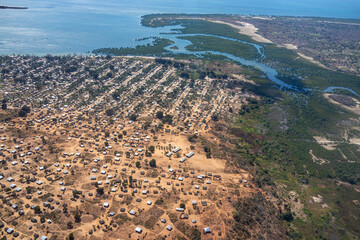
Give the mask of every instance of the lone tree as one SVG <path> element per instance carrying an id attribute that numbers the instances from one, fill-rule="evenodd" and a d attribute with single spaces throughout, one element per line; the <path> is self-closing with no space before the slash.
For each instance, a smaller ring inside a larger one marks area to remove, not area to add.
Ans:
<path id="1" fill-rule="evenodd" d="M 129 119 L 133 121 L 136 121 L 137 117 L 137 115 L 135 114 L 133 114 L 129 116 Z"/>
<path id="2" fill-rule="evenodd" d="M 34 213 L 37 214 L 41 213 L 41 210 L 39 206 L 36 206 L 34 209 Z"/>
<path id="3" fill-rule="evenodd" d="M 101 186 L 100 188 L 96 188 L 98 189 L 96 190 L 98 194 L 103 195 L 104 194 L 104 190 Z"/>
<path id="4" fill-rule="evenodd" d="M 111 108 L 106 110 L 106 115 L 109 116 L 113 116 L 115 113 L 114 109 Z"/>
<path id="5" fill-rule="evenodd" d="M 213 115 L 212 114 L 211 119 L 216 122 L 216 121 L 220 120 L 219 119 L 218 115 Z"/>
<path id="6" fill-rule="evenodd" d="M 70 240 L 74 240 L 75 238 L 74 239 L 74 234 L 72 233 L 70 233 L 67 239 Z"/>
<path id="7" fill-rule="evenodd" d="M 136 163 L 136 167 L 139 168 L 141 164 L 138 160 Z"/>
<path id="8" fill-rule="evenodd" d="M 167 115 L 162 119 L 162 121 L 164 124 L 167 123 L 171 125 L 173 120 L 173 116 L 169 114 L 165 114 Z"/>
<path id="9" fill-rule="evenodd" d="M 162 119 L 164 116 L 162 111 L 158 111 L 156 114 L 156 116 L 158 119 Z"/>
<path id="10" fill-rule="evenodd" d="M 149 164 L 151 168 L 152 167 L 156 167 L 156 161 L 157 160 L 154 159 L 150 160 Z"/>
<path id="11" fill-rule="evenodd" d="M 74 218 L 76 223 L 77 221 L 77 223 L 80 222 L 81 222 L 81 213 L 80 215 L 79 211 L 76 212 Z"/>
<path id="12" fill-rule="evenodd" d="M 20 109 L 20 110 L 18 114 L 20 117 L 26 117 L 27 114 L 30 113 L 31 110 L 30 107 L 29 107 L 25 105 Z"/>
<path id="13" fill-rule="evenodd" d="M 73 229 L 73 224 L 70 220 L 67 224 L 67 228 L 69 229 Z"/>
<path id="14" fill-rule="evenodd" d="M 116 91 L 112 93 L 112 96 L 114 100 L 119 100 L 120 98 L 120 93 L 117 91 Z"/>
<path id="15" fill-rule="evenodd" d="M 7 103 L 6 99 L 3 99 L 2 102 L 2 107 L 1 105 L 2 110 L 6 110 L 7 108 Z"/>
<path id="16" fill-rule="evenodd" d="M 291 212 L 286 212 L 282 214 L 282 219 L 289 222 L 293 221 L 294 218 Z"/>
<path id="17" fill-rule="evenodd" d="M 149 151 L 152 153 L 154 153 L 155 149 L 155 147 L 153 146 L 149 146 Z"/>

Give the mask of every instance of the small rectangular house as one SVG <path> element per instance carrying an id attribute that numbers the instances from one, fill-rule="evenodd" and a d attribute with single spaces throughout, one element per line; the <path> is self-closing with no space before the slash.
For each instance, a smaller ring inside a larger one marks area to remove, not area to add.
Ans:
<path id="1" fill-rule="evenodd" d="M 182 149 L 179 147 L 175 147 L 177 148 L 173 149 L 173 152 L 176 153 L 180 151 Z"/>
<path id="2" fill-rule="evenodd" d="M 196 154 L 193 152 L 188 152 L 190 153 L 186 154 L 186 157 L 189 158 L 190 158 Z"/>
<path id="3" fill-rule="evenodd" d="M 203 234 L 210 233 L 211 233 L 211 231 L 209 227 L 205 227 L 203 232 L 205 233 Z"/>
<path id="4" fill-rule="evenodd" d="M 142 228 L 140 227 L 136 227 L 135 230 L 135 232 L 140 233 L 142 233 Z"/>

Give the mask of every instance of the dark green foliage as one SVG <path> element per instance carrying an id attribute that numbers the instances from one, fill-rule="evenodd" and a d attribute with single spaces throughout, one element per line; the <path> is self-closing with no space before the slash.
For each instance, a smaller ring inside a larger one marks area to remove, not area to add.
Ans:
<path id="1" fill-rule="evenodd" d="M 219 119 L 218 115 L 213 115 L 212 114 L 211 119 L 216 122 L 216 121 L 220 120 Z"/>
<path id="2" fill-rule="evenodd" d="M 66 66 L 65 71 L 66 73 L 70 73 L 75 72 L 77 71 L 78 67 L 74 65 L 70 65 L 72 66 Z"/>
<path id="3" fill-rule="evenodd" d="M 137 120 L 137 116 L 139 115 L 135 114 L 131 114 L 129 117 L 130 120 L 135 121 Z"/>
<path id="4" fill-rule="evenodd" d="M 165 65 L 172 65 L 172 61 L 168 59 L 156 58 L 155 61 L 157 63 Z"/>
<path id="5" fill-rule="evenodd" d="M 190 76 L 188 72 L 182 72 L 180 75 L 181 78 L 188 79 L 190 78 Z"/>
<path id="6" fill-rule="evenodd" d="M 210 147 L 204 146 L 204 151 L 207 152 L 211 152 L 211 151 Z"/>
<path id="7" fill-rule="evenodd" d="M 197 138 L 197 135 L 193 134 L 193 135 L 188 136 L 188 141 L 191 142 L 195 142 Z"/>
<path id="8" fill-rule="evenodd" d="M 254 59 L 259 57 L 256 49 L 250 45 L 236 41 L 210 36 L 184 36 L 180 39 L 185 39 L 190 41 L 193 43 L 185 48 L 190 51 L 217 51 L 232 54 L 236 56 L 240 56 L 246 59 Z"/>
<path id="9" fill-rule="evenodd" d="M 106 110 L 106 115 L 109 116 L 113 116 L 115 113 L 114 109 L 111 108 Z"/>
<path id="10" fill-rule="evenodd" d="M 120 98 L 120 93 L 118 91 L 114 91 L 112 94 L 113 99 L 115 100 L 119 100 Z"/>
<path id="11" fill-rule="evenodd" d="M 204 150 L 206 154 L 207 159 L 208 158 L 211 158 L 211 151 L 210 147 L 204 146 Z"/>
<path id="12" fill-rule="evenodd" d="M 156 200 L 155 203 L 157 205 L 162 205 L 164 202 L 163 198 L 160 198 Z"/>
<path id="13" fill-rule="evenodd" d="M 156 117 L 159 119 L 163 119 L 164 116 L 162 111 L 159 111 L 156 113 Z"/>
<path id="14" fill-rule="evenodd" d="M 69 229 L 73 229 L 73 224 L 70 220 L 67 224 L 67 228 Z"/>
<path id="15" fill-rule="evenodd" d="M 37 214 L 41 213 L 41 210 L 39 206 L 36 206 L 34 209 L 34 213 Z"/>
<path id="16" fill-rule="evenodd" d="M 30 107 L 29 107 L 25 105 L 20 109 L 20 111 L 18 113 L 19 116 L 22 117 L 26 117 L 28 113 L 30 113 L 31 110 Z"/>
<path id="17" fill-rule="evenodd" d="M 149 164 L 151 168 L 152 167 L 156 167 L 156 161 L 157 160 L 154 159 L 150 160 Z"/>
<path id="18" fill-rule="evenodd" d="M 164 53 L 169 52 L 163 48 L 167 47 L 173 43 L 171 40 L 170 40 L 162 38 L 155 38 L 155 39 L 152 44 L 142 45 L 138 45 L 134 48 L 129 47 L 113 48 L 101 48 L 93 51 L 93 53 L 98 54 L 109 54 L 117 56 L 130 55 L 152 56 L 157 55 L 161 55 Z"/>
<path id="19" fill-rule="evenodd" d="M 173 116 L 168 114 L 167 113 L 163 119 L 162 117 L 162 121 L 164 125 L 166 123 L 171 125 L 173 120 Z"/>
<path id="20" fill-rule="evenodd" d="M 281 217 L 282 217 L 283 220 L 290 222 L 292 222 L 294 218 L 291 212 L 286 212 L 284 213 L 283 213 Z"/>
<path id="21" fill-rule="evenodd" d="M 151 153 L 154 153 L 155 149 L 155 147 L 151 145 L 152 146 L 148 146 L 150 147 L 148 148 Z"/>
<path id="22" fill-rule="evenodd" d="M 81 221 L 81 214 L 79 210 L 77 210 L 74 214 L 74 218 L 76 223 L 82 222 Z"/>
<path id="23" fill-rule="evenodd" d="M 109 78 L 113 78 L 114 77 L 114 73 L 111 71 L 110 71 L 105 75 Z"/>
<path id="24" fill-rule="evenodd" d="M 3 99 L 2 101 L 2 105 L 1 106 L 2 110 L 6 110 L 7 108 L 7 103 L 6 99 Z"/>
<path id="25" fill-rule="evenodd" d="M 68 237 L 68 240 L 74 240 L 75 238 L 73 233 L 70 233 Z"/>
<path id="26" fill-rule="evenodd" d="M 149 27 L 159 27 L 175 25 L 181 25 L 185 28 L 178 29 L 181 33 L 188 34 L 194 34 L 198 33 L 214 35 L 223 36 L 231 38 L 235 38 L 241 40 L 249 42 L 255 42 L 253 39 L 247 36 L 239 34 L 237 29 L 231 27 L 223 24 L 210 22 L 202 20 L 181 19 L 181 17 L 188 17 L 192 15 L 170 14 L 153 14 L 151 15 L 147 15 L 142 17 L 142 22 L 141 20 L 142 25 Z M 156 20 L 155 18 L 158 18 L 162 20 Z M 198 17 L 200 15 L 193 15 Z M 177 17 L 178 19 L 172 18 Z"/>
<path id="27" fill-rule="evenodd" d="M 99 195 L 103 195 L 104 193 L 104 189 L 101 187 L 97 188 L 96 190 Z"/>

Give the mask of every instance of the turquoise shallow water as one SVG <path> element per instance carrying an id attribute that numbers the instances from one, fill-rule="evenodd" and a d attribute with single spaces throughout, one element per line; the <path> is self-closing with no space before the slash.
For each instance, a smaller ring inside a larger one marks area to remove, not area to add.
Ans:
<path id="1" fill-rule="evenodd" d="M 349 18 L 360 18 L 360 0 L 304 0 L 300 1 L 278 0 L 259 0 L 255 1 L 241 0 L 184 0 L 180 1 L 150 0 L 107 0 L 103 1 L 87 0 L 42 0 L 36 1 L 14 0 L 1 1 L 4 5 L 27 6 L 29 10 L 0 10 L 0 54 L 33 54 L 40 55 L 48 53 L 56 54 L 75 53 L 85 53 L 98 48 L 107 47 L 134 46 L 138 44 L 135 39 L 151 36 L 158 36 L 160 32 L 171 29 L 161 29 L 145 28 L 140 25 L 140 17 L 145 14 L 156 13 L 213 13 L 271 15 L 314 16 Z"/>

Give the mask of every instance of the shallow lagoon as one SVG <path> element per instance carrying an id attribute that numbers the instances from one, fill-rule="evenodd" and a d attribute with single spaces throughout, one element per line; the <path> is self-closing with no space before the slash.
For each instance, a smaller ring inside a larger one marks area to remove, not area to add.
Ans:
<path id="1" fill-rule="evenodd" d="M 236 0 L 191 0 L 176 1 L 154 0 L 109 0 L 105 1 L 85 0 L 42 0 L 36 1 L 14 0 L 0 3 L 5 5 L 28 6 L 29 10 L 0 10 L 0 54 L 31 54 L 42 55 L 48 53 L 56 54 L 77 53 L 85 53 L 103 47 L 114 47 L 135 46 L 139 44 L 135 39 L 152 36 L 158 36 L 164 29 L 147 28 L 140 25 L 140 19 L 142 15 L 153 13 L 215 13 L 238 14 L 271 15 L 314 16 L 350 18 L 360 18 L 360 2 L 356 0 L 346 0 L 342 1 L 330 0 L 306 0 L 300 1 L 278 0 L 260 0 L 254 1 Z"/>

